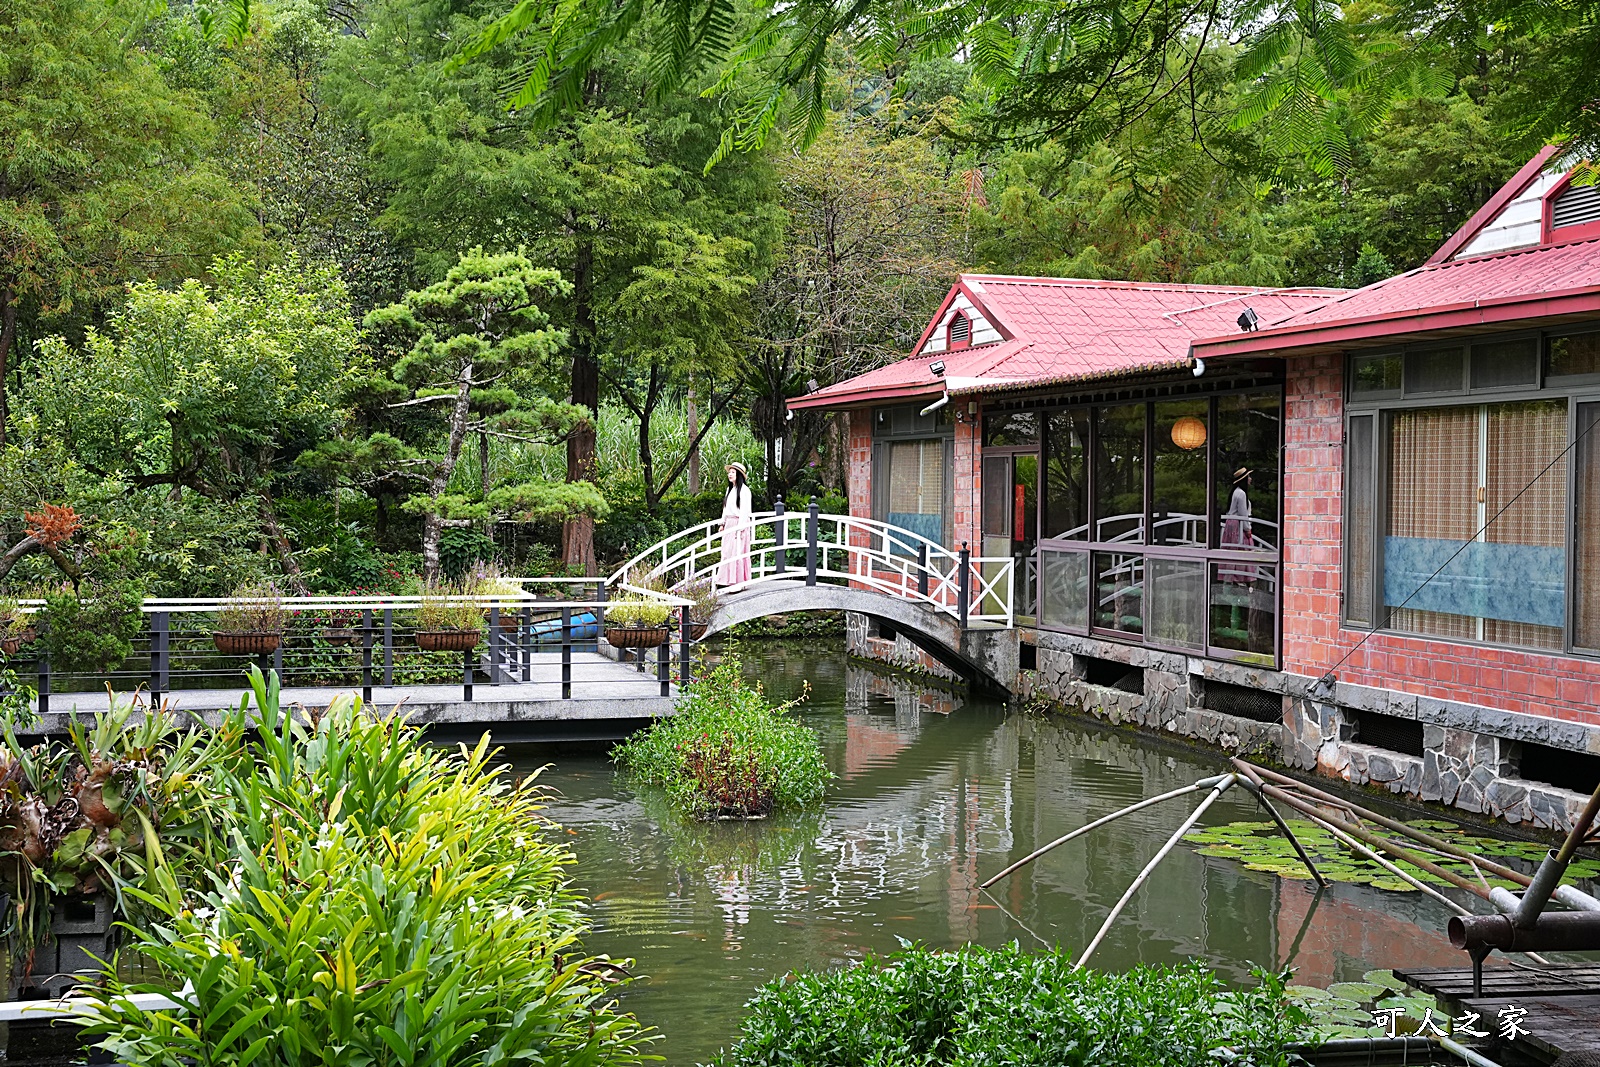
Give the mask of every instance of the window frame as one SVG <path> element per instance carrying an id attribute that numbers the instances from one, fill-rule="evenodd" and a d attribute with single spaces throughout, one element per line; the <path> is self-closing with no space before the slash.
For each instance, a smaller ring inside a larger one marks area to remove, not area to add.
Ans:
<path id="1" fill-rule="evenodd" d="M 1357 395 L 1353 391 L 1355 361 L 1363 357 L 1400 353 L 1403 357 L 1414 351 L 1431 351 L 1452 346 L 1433 344 L 1389 346 L 1369 351 L 1353 350 L 1345 352 L 1343 442 L 1348 446 L 1352 418 L 1374 417 L 1372 469 L 1373 492 L 1369 594 L 1373 618 L 1370 624 L 1348 618 L 1350 520 L 1348 447 L 1341 450 L 1341 500 L 1340 628 L 1523 653 L 1592 659 L 1600 658 L 1600 652 L 1575 645 L 1575 614 L 1577 606 L 1577 450 L 1574 443 L 1580 404 L 1600 403 L 1600 375 L 1548 376 L 1545 371 L 1551 343 L 1557 338 L 1600 332 L 1600 323 L 1582 323 L 1558 328 L 1509 331 L 1461 339 L 1460 346 L 1465 355 L 1462 387 L 1454 392 L 1405 393 L 1403 377 L 1401 392 Z M 1563 642 L 1559 648 L 1539 648 L 1473 638 L 1419 634 L 1391 626 L 1392 608 L 1384 603 L 1384 544 L 1388 528 L 1390 475 L 1389 448 L 1396 413 L 1442 407 L 1476 407 L 1540 400 L 1562 400 L 1567 404 L 1566 501 L 1563 515 L 1565 563 Z M 1473 353 L 1478 347 L 1530 338 L 1537 339 L 1536 385 L 1472 388 L 1471 383 Z"/>

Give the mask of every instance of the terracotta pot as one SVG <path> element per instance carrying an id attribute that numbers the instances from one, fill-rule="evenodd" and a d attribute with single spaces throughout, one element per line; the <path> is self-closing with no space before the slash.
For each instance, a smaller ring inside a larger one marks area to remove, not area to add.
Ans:
<path id="1" fill-rule="evenodd" d="M 708 629 L 708 624 L 691 622 L 690 629 L 690 637 L 692 641 L 699 641 L 704 637 Z"/>
<path id="2" fill-rule="evenodd" d="M 32 645 L 37 639 L 38 635 L 36 628 L 29 626 L 13 634 L 0 639 L 0 650 L 7 656 L 14 656 L 22 647 Z"/>
<path id="3" fill-rule="evenodd" d="M 658 647 L 668 641 L 670 630 L 665 626 L 648 628 L 615 626 L 607 625 L 604 631 L 605 640 L 614 647 L 639 649 Z"/>
<path id="4" fill-rule="evenodd" d="M 359 638 L 359 633 L 355 628 L 339 627 L 330 627 L 322 631 L 323 638 L 331 645 L 338 647 L 348 646 L 356 643 Z"/>
<path id="5" fill-rule="evenodd" d="M 420 631 L 414 635 L 418 647 L 426 651 L 464 652 L 474 649 L 481 642 L 482 632 L 477 629 L 466 630 Z"/>
<path id="6" fill-rule="evenodd" d="M 518 626 L 520 622 L 520 610 L 512 610 L 502 609 L 498 618 L 498 625 L 503 630 L 515 630 Z"/>
<path id="7" fill-rule="evenodd" d="M 220 652 L 226 655 L 269 655 L 280 647 L 283 637 L 281 632 L 218 632 L 212 634 L 214 646 Z"/>

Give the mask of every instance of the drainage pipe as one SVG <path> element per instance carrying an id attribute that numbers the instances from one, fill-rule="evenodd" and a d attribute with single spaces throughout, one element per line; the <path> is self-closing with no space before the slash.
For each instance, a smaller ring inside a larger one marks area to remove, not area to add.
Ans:
<path id="1" fill-rule="evenodd" d="M 1451 945 L 1477 955 L 1494 949 L 1517 952 L 1548 950 L 1575 951 L 1600 950 L 1600 913 L 1584 911 L 1542 913 L 1531 926 L 1520 925 L 1513 916 L 1503 914 L 1455 916 L 1450 919 L 1447 929 Z"/>
<path id="2" fill-rule="evenodd" d="M 1532 929 L 1538 921 L 1541 913 L 1559 884 L 1578 847 L 1583 843 L 1600 810 L 1600 786 L 1597 786 L 1583 811 L 1574 822 L 1560 849 L 1549 852 L 1522 897 L 1514 918 L 1516 925 L 1524 929 Z"/>

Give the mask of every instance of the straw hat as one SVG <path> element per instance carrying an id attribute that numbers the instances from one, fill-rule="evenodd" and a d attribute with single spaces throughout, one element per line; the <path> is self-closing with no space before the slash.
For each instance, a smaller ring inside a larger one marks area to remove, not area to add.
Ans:
<path id="1" fill-rule="evenodd" d="M 1234 472 L 1233 483 L 1237 485 L 1253 475 L 1253 470 L 1246 467 L 1241 467 Z"/>
<path id="2" fill-rule="evenodd" d="M 735 461 L 727 464 L 726 467 L 727 470 L 736 470 L 748 480 L 748 472 L 745 466 L 742 462 Z"/>

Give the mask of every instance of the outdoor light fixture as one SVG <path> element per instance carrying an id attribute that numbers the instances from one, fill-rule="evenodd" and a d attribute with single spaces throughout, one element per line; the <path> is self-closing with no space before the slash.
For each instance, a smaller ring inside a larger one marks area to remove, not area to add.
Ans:
<path id="1" fill-rule="evenodd" d="M 1192 451 L 1202 447 L 1207 441 L 1207 430 L 1205 422 L 1195 416 L 1184 416 L 1175 422 L 1171 431 L 1172 442 L 1183 450 Z"/>
<path id="2" fill-rule="evenodd" d="M 1246 332 L 1252 332 L 1258 329 L 1259 317 L 1251 308 L 1246 307 L 1238 317 L 1236 321 L 1242 330 Z"/>
<path id="3" fill-rule="evenodd" d="M 945 373 L 946 367 L 944 361 L 940 360 L 936 360 L 931 363 L 929 367 L 930 371 L 936 376 L 942 377 Z"/>
<path id="4" fill-rule="evenodd" d="M 811 393 L 815 393 L 820 387 L 818 380 L 814 377 L 807 380 L 806 386 L 808 394 Z"/>

